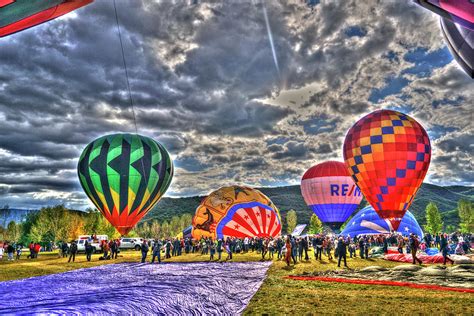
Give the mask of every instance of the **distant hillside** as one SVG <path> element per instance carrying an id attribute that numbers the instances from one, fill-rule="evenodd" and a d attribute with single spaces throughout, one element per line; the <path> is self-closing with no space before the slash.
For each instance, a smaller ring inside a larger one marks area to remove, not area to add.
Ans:
<path id="1" fill-rule="evenodd" d="M 5 209 L 0 209 L 0 226 L 5 227 L 12 221 L 19 222 L 20 222 L 24 221 L 27 215 L 32 212 L 37 212 L 37 210 L 15 209 L 17 208 L 9 208 Z"/>
<path id="2" fill-rule="evenodd" d="M 431 184 L 424 183 L 420 189 L 410 209 L 421 225 L 425 225 L 425 209 L 427 204 L 431 201 L 435 202 L 442 213 L 445 225 L 459 225 L 459 220 L 456 209 L 457 203 L 460 199 L 474 200 L 474 187 L 454 186 L 443 187 Z M 312 212 L 306 205 L 301 194 L 299 186 L 285 186 L 287 187 L 258 188 L 272 200 L 279 209 L 284 220 L 287 210 L 294 209 L 297 213 L 299 223 L 308 223 Z M 148 213 L 144 220 L 158 219 L 159 221 L 170 220 L 172 216 L 188 213 L 193 214 L 203 197 L 187 197 L 185 198 L 165 198 L 160 201 L 157 206 Z M 364 207 L 367 203 L 364 199 L 359 207 Z"/>
<path id="3" fill-rule="evenodd" d="M 421 225 L 425 225 L 425 209 L 427 204 L 431 201 L 436 203 L 442 214 L 445 225 L 451 225 L 458 226 L 459 222 L 459 218 L 457 212 L 457 202 L 461 199 L 474 200 L 474 187 L 456 186 L 451 186 L 443 187 L 424 183 L 417 195 L 410 209 Z M 286 227 L 285 217 L 288 210 L 294 209 L 297 213 L 299 223 L 308 223 L 312 212 L 306 205 L 301 194 L 299 186 L 285 186 L 287 187 L 258 188 L 272 200 L 279 209 L 284 223 L 284 231 Z M 174 216 L 179 216 L 185 213 L 193 214 L 204 196 L 195 196 L 194 197 L 176 198 L 163 198 L 154 209 L 151 210 L 142 221 L 147 221 L 155 219 L 161 222 L 166 220 L 168 221 Z M 36 210 L 13 209 L 5 210 L 0 209 L 0 226 L 5 226 L 12 220 L 19 222 L 23 221 L 27 214 Z M 366 206 L 367 202 L 363 200 L 359 208 Z"/>

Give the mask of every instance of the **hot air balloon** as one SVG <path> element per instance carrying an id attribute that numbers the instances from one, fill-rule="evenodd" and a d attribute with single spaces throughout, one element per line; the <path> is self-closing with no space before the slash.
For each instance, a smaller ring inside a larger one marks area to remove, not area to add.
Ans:
<path id="1" fill-rule="evenodd" d="M 324 223 L 330 226 L 337 231 L 358 206 L 362 199 L 362 194 L 351 177 L 344 163 L 335 161 L 328 161 L 315 165 L 306 171 L 301 181 L 301 191 L 306 203 L 320 219 Z"/>
<path id="2" fill-rule="evenodd" d="M 160 199 L 169 187 L 173 174 L 173 164 L 169 154 L 164 146 L 150 138 L 134 134 L 114 134 L 101 137 L 95 140 L 85 148 L 79 160 L 78 167 L 78 175 L 83 189 L 92 202 L 105 217 L 122 235 L 126 235 L 137 223 Z"/>
<path id="3" fill-rule="evenodd" d="M 381 219 L 372 206 L 367 206 L 360 210 L 348 223 L 341 233 L 344 236 L 349 236 L 353 238 L 360 235 L 386 234 L 390 233 L 390 224 L 385 220 Z M 412 213 L 408 209 L 400 224 L 396 232 L 408 237 L 411 233 L 418 235 L 420 239 L 423 238 L 423 231 Z"/>
<path id="4" fill-rule="evenodd" d="M 369 114 L 358 121 L 355 125 L 351 127 L 346 136 L 343 148 L 344 159 L 350 174 L 370 204 L 383 219 L 389 219 L 393 230 L 397 230 L 401 220 L 412 202 L 427 172 L 431 156 L 431 149 L 429 137 L 424 129 L 417 121 L 405 114 L 390 110 L 379 110 Z"/>
<path id="5" fill-rule="evenodd" d="M 0 37 L 6 36 L 26 29 L 51 20 L 68 13 L 81 7 L 90 4 L 94 0 L 44 0 L 40 1 L 24 0 L 0 0 Z"/>
<path id="6" fill-rule="evenodd" d="M 213 239 L 218 239 L 230 237 L 236 237 L 240 238 L 249 237 L 275 237 L 281 235 L 281 221 L 279 211 L 269 198 L 259 191 L 250 187 L 236 186 L 231 186 L 227 187 L 223 187 L 213 192 L 203 200 L 196 210 L 192 223 L 193 227 L 192 234 L 193 238 L 198 239 L 202 237 L 209 237 Z"/>
<path id="7" fill-rule="evenodd" d="M 471 78 L 474 78 L 474 1 L 462 0 L 464 1 L 454 0 L 415 0 L 416 3 L 440 16 L 441 29 L 445 39 L 452 54 L 458 63 Z"/>

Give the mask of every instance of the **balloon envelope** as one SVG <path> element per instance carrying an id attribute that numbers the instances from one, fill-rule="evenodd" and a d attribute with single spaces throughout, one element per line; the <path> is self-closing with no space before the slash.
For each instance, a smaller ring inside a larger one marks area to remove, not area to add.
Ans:
<path id="1" fill-rule="evenodd" d="M 390 224 L 388 221 L 381 218 L 374 209 L 373 207 L 367 206 L 359 211 L 348 223 L 347 225 L 341 233 L 341 235 L 346 236 L 355 237 L 359 235 L 386 234 L 391 233 Z M 406 236 L 413 233 L 419 236 L 421 241 L 423 237 L 423 232 L 417 221 L 411 212 L 407 211 L 400 224 L 400 225 L 396 231 Z"/>
<path id="2" fill-rule="evenodd" d="M 440 16 L 441 28 L 446 41 L 451 52 L 458 63 L 471 78 L 474 78 L 474 2 L 466 0 L 415 0 L 418 4 Z"/>
<path id="3" fill-rule="evenodd" d="M 318 164 L 312 167 L 305 172 L 301 181 L 301 191 L 305 201 L 322 222 L 330 226 L 335 229 L 339 229 L 342 224 L 350 217 L 361 201 L 362 195 L 359 189 L 354 182 L 349 173 L 344 163 L 335 161 L 329 161 Z"/>
<path id="4" fill-rule="evenodd" d="M 6 36 L 54 19 L 93 2 L 93 0 L 43 0 L 39 1 L 25 0 L 0 0 L 0 37 Z"/>
<path id="5" fill-rule="evenodd" d="M 192 234 L 193 238 L 198 239 L 205 237 L 209 237 L 213 239 L 218 239 L 230 237 L 236 237 L 240 238 L 249 237 L 275 237 L 281 235 L 281 221 L 279 211 L 269 198 L 259 191 L 252 188 L 240 186 L 232 186 L 228 187 L 223 187 L 213 192 L 203 200 L 197 209 L 192 222 L 193 228 Z"/>
<path id="6" fill-rule="evenodd" d="M 173 175 L 173 164 L 168 152 L 161 144 L 148 137 L 134 134 L 114 134 L 101 137 L 88 145 L 84 150 L 79 160 L 78 171 L 80 182 L 85 192 L 96 207 L 117 230 L 123 235 L 127 234 L 146 213 L 158 202 L 169 186 Z"/>
<path id="7" fill-rule="evenodd" d="M 431 147 L 427 133 L 419 123 L 407 115 L 396 111 L 388 110 L 379 110 L 369 114 L 358 121 L 347 133 L 343 148 L 344 158 L 350 174 L 368 201 L 382 218 L 390 220 L 394 230 L 396 230 L 407 209 L 411 204 L 427 172 L 431 156 Z"/>

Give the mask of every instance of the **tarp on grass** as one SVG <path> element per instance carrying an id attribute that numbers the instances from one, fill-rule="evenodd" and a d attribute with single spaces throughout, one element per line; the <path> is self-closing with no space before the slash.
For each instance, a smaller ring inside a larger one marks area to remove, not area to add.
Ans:
<path id="1" fill-rule="evenodd" d="M 234 315 L 242 312 L 263 281 L 271 262 L 256 262 L 252 263 L 192 263 L 140 264 L 134 263 L 112 264 L 91 268 L 75 270 L 69 272 L 14 281 L 0 282 L 0 314 L 10 313 L 15 314 L 49 314 L 53 313 L 66 314 L 132 314 L 201 315 Z"/>

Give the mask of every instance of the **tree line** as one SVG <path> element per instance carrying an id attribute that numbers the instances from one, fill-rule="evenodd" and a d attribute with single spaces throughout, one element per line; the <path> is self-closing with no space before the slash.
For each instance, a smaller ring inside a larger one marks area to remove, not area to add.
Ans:
<path id="1" fill-rule="evenodd" d="M 115 229 L 102 215 L 99 211 L 90 208 L 84 212 L 68 210 L 63 204 L 58 206 L 45 207 L 36 212 L 30 212 L 22 223 L 11 221 L 5 226 L 0 226 L 0 240 L 6 240 L 19 242 L 26 244 L 32 241 L 45 243 L 49 242 L 68 241 L 77 239 L 79 235 L 94 234 L 102 234 L 107 235 L 111 238 L 119 238 L 120 234 Z M 460 221 L 459 227 L 445 227 L 442 216 L 435 202 L 430 202 L 425 209 L 426 223 L 424 231 L 434 234 L 444 231 L 451 232 L 459 230 L 464 233 L 474 232 L 474 210 L 472 201 L 459 200 L 457 210 Z M 192 214 L 186 213 L 179 216 L 174 216 L 168 221 L 160 222 L 156 220 L 142 221 L 127 235 L 131 237 L 156 238 L 167 238 L 176 236 L 192 223 Z M 323 229 L 323 224 L 316 215 L 312 213 L 307 230 L 309 234 L 321 233 Z M 289 210 L 285 215 L 287 233 L 291 233 L 298 223 L 296 210 Z"/>
<path id="2" fill-rule="evenodd" d="M 68 210 L 64 205 L 56 205 L 58 206 L 44 207 L 36 212 L 30 212 L 21 224 L 11 220 L 6 227 L 0 226 L 0 241 L 5 240 L 19 242 L 25 245 L 32 241 L 42 243 L 65 241 L 69 241 L 77 239 L 79 235 L 87 235 L 92 234 L 103 235 L 107 235 L 111 238 L 120 238 L 120 234 L 116 230 L 104 217 L 100 212 L 94 209 L 87 209 L 85 212 Z M 147 221 L 138 224 L 127 236 L 132 237 L 157 238 L 166 238 L 176 236 L 191 224 L 192 218 L 191 214 L 184 214 L 181 216 L 173 216 L 170 221 L 157 222 L 157 220 Z"/>

